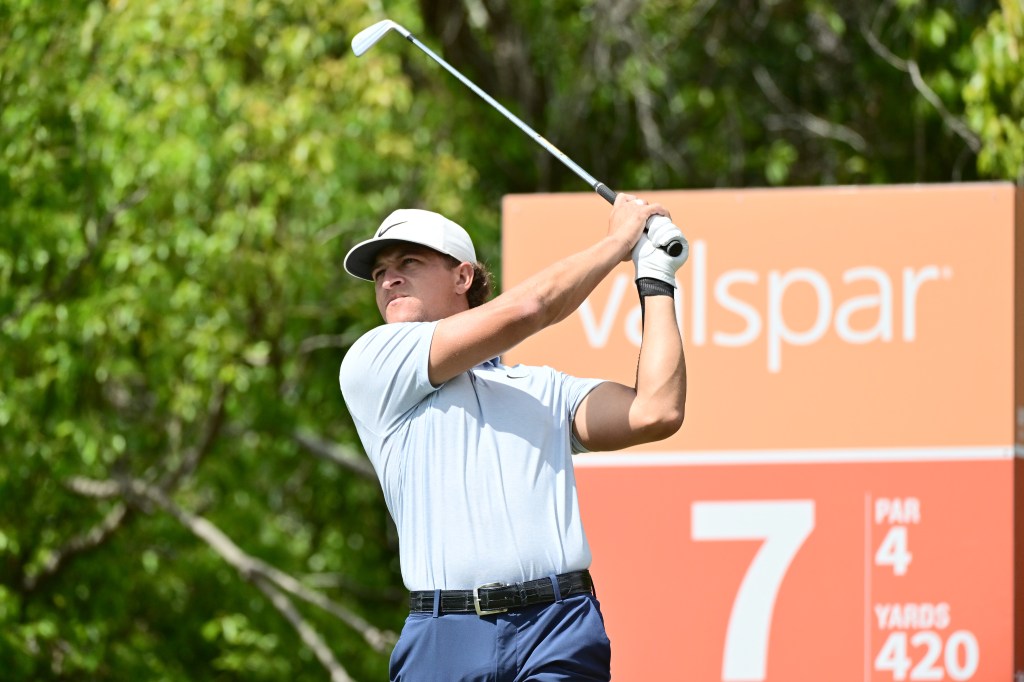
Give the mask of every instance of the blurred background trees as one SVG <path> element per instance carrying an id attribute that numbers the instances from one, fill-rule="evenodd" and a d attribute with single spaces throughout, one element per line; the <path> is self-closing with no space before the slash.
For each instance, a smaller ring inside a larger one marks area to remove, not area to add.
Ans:
<path id="1" fill-rule="evenodd" d="M 343 275 L 341 257 L 395 206 L 421 206 L 446 213 L 471 229 L 486 261 L 499 268 L 499 197 L 516 192 L 587 191 L 578 179 L 416 49 L 391 37 L 357 60 L 348 45 L 355 32 L 386 16 L 405 25 L 610 187 L 632 189 L 1009 180 L 1024 183 L 1024 15 L 1019 0 L 927 2 L 574 0 L 373 3 L 315 0 L 109 0 L 105 2 L 0 0 L 0 664 L 5 679 L 381 679 L 406 610 L 392 524 L 341 400 L 335 375 L 346 347 L 378 320 L 370 288 Z"/>

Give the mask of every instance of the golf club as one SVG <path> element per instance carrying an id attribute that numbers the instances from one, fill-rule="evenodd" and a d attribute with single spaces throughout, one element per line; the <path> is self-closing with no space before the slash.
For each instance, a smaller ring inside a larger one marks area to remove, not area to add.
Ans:
<path id="1" fill-rule="evenodd" d="M 356 56 L 361 56 L 389 32 L 393 30 L 407 39 L 420 49 L 532 138 L 588 184 L 596 192 L 610 203 L 614 203 L 617 194 L 607 186 L 592 176 L 536 131 L 513 114 L 439 56 L 402 26 L 391 20 L 383 20 L 360 31 L 352 40 L 352 49 Z M 672 257 L 680 255 L 684 249 L 685 241 L 674 240 L 660 246 Z M 647 228 L 660 221 L 670 221 L 665 216 L 655 215 L 648 220 Z"/>

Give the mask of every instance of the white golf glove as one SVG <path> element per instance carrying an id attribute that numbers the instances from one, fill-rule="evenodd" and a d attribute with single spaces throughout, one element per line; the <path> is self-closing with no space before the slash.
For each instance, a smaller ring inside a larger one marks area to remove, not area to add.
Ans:
<path id="1" fill-rule="evenodd" d="M 689 253 L 689 244 L 679 229 L 666 216 L 656 215 L 649 221 L 646 234 L 642 234 L 632 251 L 632 257 L 635 267 L 635 279 L 653 278 L 675 287 L 675 273 L 687 260 Z M 680 242 L 682 249 L 678 256 L 672 256 L 662 247 L 674 241 Z"/>

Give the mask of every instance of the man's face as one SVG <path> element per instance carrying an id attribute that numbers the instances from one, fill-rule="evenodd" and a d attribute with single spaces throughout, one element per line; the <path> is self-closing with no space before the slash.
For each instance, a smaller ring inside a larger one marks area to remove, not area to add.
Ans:
<path id="1" fill-rule="evenodd" d="M 371 273 L 374 283 L 377 306 L 386 323 L 438 320 L 468 308 L 464 294 L 468 287 L 464 267 L 453 267 L 449 258 L 429 248 L 414 244 L 401 244 L 383 249 L 377 256 Z"/>

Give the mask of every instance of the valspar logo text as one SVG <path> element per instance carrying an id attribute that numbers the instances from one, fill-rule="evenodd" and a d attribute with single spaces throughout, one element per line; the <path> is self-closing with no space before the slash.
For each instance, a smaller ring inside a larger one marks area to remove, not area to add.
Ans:
<path id="1" fill-rule="evenodd" d="M 739 348 L 764 343 L 768 372 L 779 373 L 791 348 L 816 344 L 832 331 L 844 343 L 855 345 L 897 342 L 912 343 L 917 339 L 919 301 L 925 296 L 943 296 L 937 289 L 954 276 L 950 267 L 934 264 L 901 267 L 890 271 L 874 265 L 854 265 L 830 276 L 812 267 L 797 267 L 785 270 L 771 269 L 766 272 L 740 268 L 727 270 L 710 279 L 708 244 L 698 239 L 692 243 L 689 261 L 681 271 L 676 299 L 677 312 L 687 344 Z M 625 306 L 630 306 L 623 331 L 632 344 L 640 346 L 642 329 L 640 309 L 631 277 L 620 273 L 614 279 L 611 293 L 601 309 L 587 299 L 578 311 L 588 343 L 597 349 L 606 345 Z"/>

